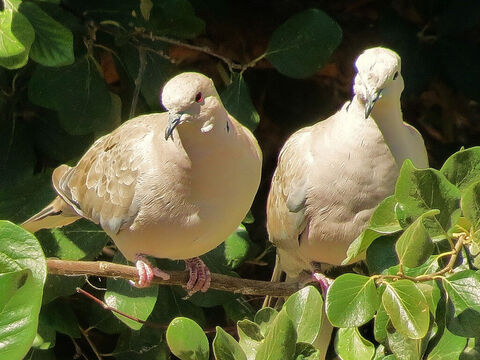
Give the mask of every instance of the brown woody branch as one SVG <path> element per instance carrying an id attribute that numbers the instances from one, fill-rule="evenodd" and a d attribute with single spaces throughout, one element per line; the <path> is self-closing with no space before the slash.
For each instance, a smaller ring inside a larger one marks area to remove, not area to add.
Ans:
<path id="1" fill-rule="evenodd" d="M 108 262 L 100 261 L 74 261 L 51 259 L 47 259 L 48 274 L 71 276 L 85 276 L 90 275 L 104 277 L 122 278 L 129 280 L 137 280 L 137 271 L 135 267 Z M 212 273 L 210 289 L 213 289 L 248 295 L 282 297 L 288 296 L 300 289 L 302 284 L 295 282 L 271 282 L 238 278 L 220 274 Z M 185 286 L 188 281 L 188 273 L 185 271 L 168 271 L 170 278 L 169 280 L 163 280 L 157 277 L 153 279 L 152 283 L 160 285 L 172 285 Z"/>

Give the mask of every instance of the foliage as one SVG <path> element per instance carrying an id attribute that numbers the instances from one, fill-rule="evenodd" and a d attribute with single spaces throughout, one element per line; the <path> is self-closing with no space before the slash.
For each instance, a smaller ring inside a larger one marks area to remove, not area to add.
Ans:
<path id="1" fill-rule="evenodd" d="M 290 297 L 280 310 L 265 308 L 256 312 L 247 297 L 213 290 L 184 299 L 185 290 L 175 287 L 132 288 L 122 279 L 90 280 L 108 291 L 92 290 L 108 304 L 138 318 L 165 325 L 169 329 L 150 328 L 108 312 L 86 299 L 74 295 L 76 287 L 87 287 L 85 279 L 46 275 L 45 256 L 73 260 L 109 259 L 109 239 L 97 225 L 83 220 L 61 229 L 43 230 L 33 236 L 10 222 L 0 221 L 0 359 L 55 359 L 58 354 L 74 350 L 71 344 L 65 346 L 65 337 L 88 347 L 109 335 L 114 340 L 109 351 L 115 359 L 167 359 L 173 354 L 181 359 L 320 359 L 328 344 L 319 344 L 319 334 L 331 323 L 338 328 L 331 349 L 343 359 L 429 359 L 474 358 L 478 355 L 480 262 L 480 148 L 472 148 L 454 153 L 440 170 L 419 170 L 405 162 L 394 194 L 379 205 L 367 228 L 349 248 L 348 260 L 366 256 L 369 274 L 345 274 L 337 278 L 324 299 L 314 287 L 306 287 Z M 162 110 L 158 99 L 163 83 L 178 72 L 188 70 L 202 71 L 209 67 L 196 58 L 193 65 L 188 51 L 192 44 L 208 44 L 208 23 L 198 15 L 198 8 L 212 6 L 214 13 L 224 17 L 223 1 L 151 0 L 102 1 L 84 0 L 3 0 L 0 21 L 0 218 L 19 223 L 43 207 L 54 197 L 49 180 L 53 168 L 61 163 L 74 164 L 95 139 L 137 114 Z M 253 131 L 261 121 L 255 97 L 266 96 L 253 91 L 251 73 L 258 66 L 294 81 L 316 74 L 330 61 L 345 32 L 325 10 L 296 7 L 270 30 L 269 38 L 257 48 L 252 60 L 240 63 L 220 57 L 208 47 L 196 47 L 199 53 L 216 61 L 213 67 L 217 88 L 227 109 Z M 437 71 L 449 80 L 456 89 L 479 99 L 475 78 L 479 69 L 471 63 L 475 49 L 464 40 L 455 43 L 453 36 L 476 25 L 476 16 L 454 18 L 461 9 L 453 1 L 436 12 L 439 35 L 433 52 L 404 50 L 426 35 L 403 28 L 388 14 L 381 24 L 386 43 L 398 44 L 398 51 L 416 55 L 405 58 L 404 73 L 409 92 Z M 202 257 L 212 271 L 237 276 L 248 259 L 256 261 L 262 250 L 243 224 L 221 246 Z M 203 329 L 217 326 L 210 350 Z M 162 269 L 184 269 L 178 262 L 160 260 Z M 469 1 L 467 14 L 474 15 L 478 4 Z M 444 67 L 437 65 L 437 49 L 446 49 L 439 58 Z M 281 101 L 292 106 L 285 96 L 282 92 Z M 452 67 L 468 75 L 459 77 Z M 406 31 L 391 32 L 397 25 Z M 288 99 L 303 96 L 291 92 Z M 228 331 L 229 324 L 237 324 L 233 331 Z M 275 92 L 276 83 L 265 92 Z M 113 261 L 125 261 L 118 254 Z"/>

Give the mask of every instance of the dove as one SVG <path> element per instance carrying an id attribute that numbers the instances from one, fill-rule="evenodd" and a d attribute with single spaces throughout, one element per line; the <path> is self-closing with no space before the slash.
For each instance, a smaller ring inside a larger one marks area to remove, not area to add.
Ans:
<path id="1" fill-rule="evenodd" d="M 112 132 L 98 139 L 87 151 L 74 167 L 62 165 L 55 169 L 52 175 L 53 186 L 58 196 L 45 208 L 22 224 L 25 229 L 34 232 L 40 229 L 64 226 L 81 218 L 86 218 L 100 225 L 127 259 L 135 263 L 139 275 L 135 285 L 139 287 L 149 286 L 154 275 L 168 280 L 168 274 L 150 264 L 146 256 L 185 261 L 190 276 L 186 287 L 190 294 L 199 291 L 206 292 L 210 283 L 210 270 L 199 257 L 222 243 L 239 225 L 249 210 L 260 183 L 262 155 L 255 137 L 225 109 L 211 79 L 199 73 L 187 72 L 175 76 L 165 84 L 161 96 L 162 103 L 168 112 L 144 115 L 128 120 Z"/>
<path id="2" fill-rule="evenodd" d="M 386 197 L 393 194 L 395 183 L 404 160 L 408 158 L 419 168 L 428 168 L 428 157 L 422 136 L 415 128 L 403 121 L 400 99 L 404 86 L 401 70 L 401 59 L 394 51 L 381 47 L 375 47 L 364 51 L 355 62 L 357 72 L 354 80 L 352 100 L 345 103 L 339 111 L 328 118 L 313 125 L 299 130 L 289 137 L 279 154 L 277 166 L 273 176 L 267 203 L 267 228 L 270 241 L 277 247 L 277 260 L 271 281 L 278 281 L 283 270 L 289 280 L 297 279 L 305 271 L 312 273 L 321 286 L 325 294 L 331 280 L 316 272 L 320 264 L 341 265 L 349 246 L 368 224 L 369 219 L 377 205 Z M 328 344 L 332 327 L 322 330 L 323 343 Z"/>

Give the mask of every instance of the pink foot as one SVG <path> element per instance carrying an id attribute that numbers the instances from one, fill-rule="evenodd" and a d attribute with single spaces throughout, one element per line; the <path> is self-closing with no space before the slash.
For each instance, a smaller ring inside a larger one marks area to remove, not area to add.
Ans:
<path id="1" fill-rule="evenodd" d="M 328 278 L 324 275 L 322 273 L 314 272 L 313 271 L 312 276 L 313 280 L 319 284 L 322 290 L 322 293 L 325 298 L 328 289 L 333 282 L 333 279 Z"/>
<path id="2" fill-rule="evenodd" d="M 158 268 L 151 265 L 147 258 L 142 254 L 137 254 L 135 257 L 135 265 L 137 269 L 138 276 L 138 280 L 136 282 L 130 281 L 131 284 L 135 286 L 140 288 L 149 287 L 154 276 L 160 277 L 164 280 L 168 280 L 171 276 Z"/>
<path id="3" fill-rule="evenodd" d="M 187 291 L 189 296 L 190 296 L 197 292 L 197 291 L 206 292 L 210 285 L 211 279 L 211 275 L 210 271 L 203 261 L 200 258 L 196 257 L 195 258 L 187 259 L 185 260 L 186 266 L 186 270 L 188 270 L 190 274 L 189 280 L 186 286 Z"/>

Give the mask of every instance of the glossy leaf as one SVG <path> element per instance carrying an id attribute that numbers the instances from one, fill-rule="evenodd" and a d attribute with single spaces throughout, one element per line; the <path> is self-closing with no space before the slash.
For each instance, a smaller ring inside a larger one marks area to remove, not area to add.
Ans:
<path id="1" fill-rule="evenodd" d="M 46 66 L 60 66 L 69 65 L 74 62 L 73 43 L 73 36 L 71 31 L 56 21 L 46 13 L 37 5 L 31 2 L 22 2 L 20 9 L 21 13 L 26 16 L 32 25 L 35 31 L 35 40 L 31 46 L 30 57 L 37 62 Z"/>
<path id="2" fill-rule="evenodd" d="M 262 344 L 259 346 L 257 354 L 255 358 L 257 360 L 271 360 L 286 359 L 284 360 L 292 359 L 295 353 L 296 336 L 295 327 L 285 311 L 283 309 L 275 318 Z"/>
<path id="3" fill-rule="evenodd" d="M 397 215 L 403 227 L 407 226 L 420 216 L 430 210 L 437 209 L 441 210 L 440 214 L 430 218 L 425 219 L 424 224 L 427 230 L 432 238 L 444 238 L 447 231 L 457 220 L 460 214 L 459 210 L 459 205 L 460 191 L 446 179 L 442 173 L 433 169 L 416 169 L 411 161 L 406 159 L 402 167 L 396 184 L 395 193 L 395 197 L 398 203 L 396 209 Z"/>
<path id="4" fill-rule="evenodd" d="M 480 231 L 480 181 L 472 184 L 468 187 L 463 190 L 461 201 L 461 206 L 464 216 L 469 220 L 472 225 L 475 232 Z M 465 230 L 470 230 L 469 228 Z"/>
<path id="5" fill-rule="evenodd" d="M 289 297 L 284 306 L 285 309 L 296 330 L 297 336 L 297 341 L 312 344 L 316 338 L 322 326 L 323 302 L 322 296 L 318 290 L 312 286 L 308 286 L 293 294 Z"/>
<path id="6" fill-rule="evenodd" d="M 372 359 L 375 353 L 375 349 L 374 345 L 363 337 L 361 335 L 356 327 L 350 328 L 342 328 L 338 330 L 335 340 L 335 350 L 342 360 L 368 360 Z"/>
<path id="7" fill-rule="evenodd" d="M 480 172 L 480 147 L 476 146 L 468 149 L 463 150 L 463 149 L 450 156 L 445 162 L 440 171 L 448 180 L 463 192 L 465 190 L 471 185 L 479 180 Z"/>
<path id="8" fill-rule="evenodd" d="M 295 352 L 294 359 L 297 360 L 321 360 L 323 359 L 322 355 L 320 351 L 310 344 L 301 342 L 297 342 Z"/>
<path id="9" fill-rule="evenodd" d="M 453 333 L 460 336 L 471 337 L 477 336 L 480 332 L 480 274 L 472 270 L 467 270 L 455 274 L 442 280 L 443 285 L 448 295 L 450 306 L 448 310 L 449 314 L 449 318 L 447 324 L 448 329 Z"/>
<path id="10" fill-rule="evenodd" d="M 382 236 L 397 233 L 402 229 L 396 217 L 394 210 L 396 203 L 395 197 L 393 195 L 384 199 L 377 207 L 371 217 L 367 228 L 352 242 L 347 251 L 347 257 L 341 264 L 347 264 L 367 250 L 367 249 L 374 240 Z"/>
<path id="11" fill-rule="evenodd" d="M 465 347 L 467 343 L 467 339 L 463 337 L 455 335 L 446 329 L 444 329 L 443 334 L 438 342 L 435 346 L 429 353 L 426 360 L 443 360 L 458 359 L 461 353 Z"/>
<path id="12" fill-rule="evenodd" d="M 366 252 L 366 260 L 370 275 L 371 274 L 381 274 L 387 269 L 398 264 L 398 257 L 395 250 L 395 245 L 398 238 L 398 233 L 393 235 L 382 236 L 374 240 L 368 248 Z"/>
<path id="13" fill-rule="evenodd" d="M 293 16 L 275 30 L 271 37 L 266 53 L 267 58 L 279 72 L 290 77 L 297 78 L 303 78 L 312 75 L 326 64 L 333 52 L 341 42 L 342 36 L 342 30 L 336 22 L 324 12 L 318 9 L 309 9 Z"/>
<path id="14" fill-rule="evenodd" d="M 1 289 L 10 289 L 10 294 L 3 297 L 0 315 L 0 358 L 11 359 L 20 359 L 24 357 L 34 341 L 37 332 L 38 320 L 42 299 L 42 293 L 46 275 L 46 263 L 42 250 L 35 237 L 23 229 L 7 221 L 0 221 L 0 273 L 8 273 L 26 271 L 21 278 L 12 279 L 13 275 L 8 279 L 3 279 L 8 283 L 15 282 Z"/>
<path id="15" fill-rule="evenodd" d="M 133 286 L 126 280 L 118 278 L 107 278 L 107 290 L 104 297 L 105 303 L 110 306 L 131 316 L 133 316 L 141 320 L 146 320 L 149 316 L 154 308 L 158 293 L 158 286 L 152 286 L 145 288 L 137 288 Z M 131 328 L 137 330 L 141 328 L 142 324 L 127 318 L 114 312 L 114 315 Z M 117 253 L 113 260 L 115 263 L 126 264 L 128 263 L 119 252 Z"/>
<path id="16" fill-rule="evenodd" d="M 16 69 L 24 66 L 27 62 L 30 49 L 35 37 L 35 33 L 33 28 L 28 19 L 15 9 L 11 8 L 7 8 L 0 12 L 0 36 L 2 40 L 0 43 L 0 65 L 8 69 Z"/>
<path id="17" fill-rule="evenodd" d="M 276 310 L 272 308 L 267 307 L 261 309 L 255 314 L 254 321 L 259 325 L 260 329 L 261 332 L 263 336 L 266 336 L 273 322 L 278 314 Z"/>
<path id="18" fill-rule="evenodd" d="M 383 304 L 380 304 L 377 312 L 375 316 L 374 325 L 374 334 L 375 340 L 382 344 L 386 344 L 387 336 L 387 327 L 389 323 L 389 318 L 383 306 Z"/>
<path id="19" fill-rule="evenodd" d="M 400 263 L 408 267 L 416 267 L 421 265 L 427 260 L 434 250 L 434 246 L 423 224 L 424 219 L 431 217 L 440 213 L 440 211 L 435 209 L 436 210 L 431 210 L 419 216 L 402 234 L 399 238 L 396 244 L 396 250 Z"/>
<path id="20" fill-rule="evenodd" d="M 209 346 L 207 338 L 201 327 L 192 320 L 182 317 L 177 317 L 169 325 L 166 332 L 166 337 L 168 345 L 173 354 L 181 360 L 209 360 Z"/>
<path id="21" fill-rule="evenodd" d="M 237 322 L 237 329 L 239 340 L 239 344 L 242 348 L 248 360 L 254 360 L 258 349 L 260 345 L 264 338 L 261 332 L 259 325 L 249 320 L 246 319 L 241 321 Z"/>
<path id="22" fill-rule="evenodd" d="M 216 359 L 233 360 L 248 360 L 244 352 L 237 341 L 229 334 L 222 329 L 221 327 L 217 326 L 216 329 L 216 335 L 213 341 L 212 345 L 214 354 Z"/>
<path id="23" fill-rule="evenodd" d="M 385 290 L 382 296 L 382 303 L 395 329 L 402 334 L 412 339 L 420 339 L 425 336 L 429 328 L 429 317 L 428 304 L 423 294 L 413 282 L 409 280 L 400 280 L 386 284 Z"/>
<path id="24" fill-rule="evenodd" d="M 233 73 L 231 82 L 224 90 L 221 94 L 221 99 L 227 111 L 246 127 L 253 131 L 257 126 L 260 120 L 260 117 L 252 102 L 249 91 L 242 74 Z"/>
<path id="25" fill-rule="evenodd" d="M 393 360 L 422 360 L 428 342 L 428 338 L 420 339 L 414 339 L 404 336 L 401 332 L 395 331 L 391 328 L 390 328 L 387 335 L 388 339 L 388 345 L 394 356 Z"/>
<path id="26" fill-rule="evenodd" d="M 374 280 L 375 279 L 356 274 L 344 274 L 337 278 L 328 290 L 326 298 L 326 313 L 331 324 L 337 327 L 355 327 L 363 324 L 372 319 L 378 307 L 379 299 Z"/>

